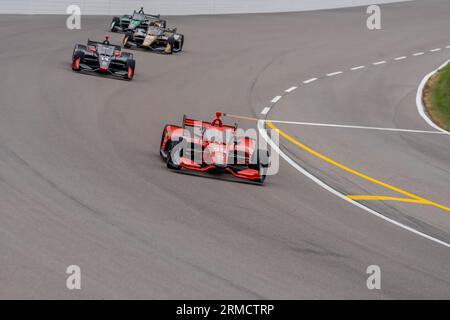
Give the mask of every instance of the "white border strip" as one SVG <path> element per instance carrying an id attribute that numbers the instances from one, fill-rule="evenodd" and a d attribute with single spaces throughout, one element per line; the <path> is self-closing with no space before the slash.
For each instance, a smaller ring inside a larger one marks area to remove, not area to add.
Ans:
<path id="1" fill-rule="evenodd" d="M 294 168 L 301 173 L 326 190 L 330 192 L 340 198 L 364 210 L 377 217 L 395 225 L 403 229 L 411 232 L 417 235 L 449 248 L 450 248 L 450 244 L 419 231 L 401 223 L 389 218 L 378 212 L 374 210 L 369 208 L 362 204 L 349 198 L 340 192 L 336 190 L 307 171 L 288 156 L 282 151 L 279 148 L 270 138 L 265 130 L 264 125 L 266 120 L 262 119 L 258 121 L 258 129 L 261 135 L 268 144 L 283 158 Z"/>
<path id="2" fill-rule="evenodd" d="M 299 88 L 296 86 L 294 86 L 284 91 L 287 93 L 290 93 Z"/>
<path id="3" fill-rule="evenodd" d="M 265 107 L 261 112 L 262 115 L 266 115 L 270 110 L 270 107 Z"/>
<path id="4" fill-rule="evenodd" d="M 298 125 L 308 126 L 327 127 L 339 128 L 356 129 L 372 130 L 381 131 L 397 132 L 414 133 L 440 134 L 446 134 L 441 131 L 434 131 L 420 130 L 410 129 L 390 128 L 363 126 L 348 125 L 338 124 L 324 123 L 306 122 L 288 121 L 280 120 L 269 120 L 273 123 L 287 124 Z M 263 109 L 266 110 L 267 108 Z"/>
<path id="5" fill-rule="evenodd" d="M 308 84 L 318 80 L 318 78 L 312 78 L 310 79 L 302 82 L 305 84 Z"/>
<path id="6" fill-rule="evenodd" d="M 418 111 L 420 115 L 430 126 L 439 131 L 446 134 L 450 135 L 450 132 L 447 131 L 440 127 L 431 120 L 427 114 L 423 103 L 423 92 L 427 82 L 433 76 L 439 71 L 447 66 L 450 62 L 450 60 L 448 60 L 438 68 L 433 71 L 426 76 L 425 77 L 421 82 L 418 88 L 416 98 L 416 103 Z"/>
<path id="7" fill-rule="evenodd" d="M 282 97 L 283 96 L 278 96 L 274 97 L 271 101 L 273 103 L 277 103 Z"/>
<path id="8" fill-rule="evenodd" d="M 330 73 L 325 76 L 330 77 L 331 77 L 342 74 L 344 72 L 342 71 L 338 71 L 336 72 Z"/>

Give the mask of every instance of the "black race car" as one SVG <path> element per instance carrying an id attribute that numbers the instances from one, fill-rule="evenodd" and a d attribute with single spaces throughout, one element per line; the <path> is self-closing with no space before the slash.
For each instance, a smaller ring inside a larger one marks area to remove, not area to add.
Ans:
<path id="1" fill-rule="evenodd" d="M 145 14 L 142 7 L 139 11 L 134 11 L 132 15 L 124 15 L 120 17 L 114 17 L 111 22 L 110 29 L 111 32 L 125 32 L 129 30 L 132 31 L 139 27 L 147 27 L 151 23 L 156 23 L 165 29 L 166 25 L 166 20 L 161 19 L 159 15 L 155 15 Z"/>
<path id="2" fill-rule="evenodd" d="M 135 61 L 132 53 L 122 52 L 120 46 L 110 44 L 108 36 L 103 42 L 99 42 L 88 40 L 87 45 L 76 44 L 73 52 L 72 61 L 72 69 L 77 72 L 84 71 L 99 72 L 97 73 L 109 74 L 130 80 L 133 78 L 135 71 Z"/>
<path id="3" fill-rule="evenodd" d="M 126 48 L 142 48 L 163 53 L 170 54 L 182 51 L 184 43 L 184 35 L 177 33 L 177 28 L 164 28 L 152 22 L 148 27 L 139 27 L 132 31 L 127 31 L 123 40 L 123 46 Z"/>

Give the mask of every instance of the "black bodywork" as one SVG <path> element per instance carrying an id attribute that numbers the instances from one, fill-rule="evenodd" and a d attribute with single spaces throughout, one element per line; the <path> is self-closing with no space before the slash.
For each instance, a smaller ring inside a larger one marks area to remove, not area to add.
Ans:
<path id="1" fill-rule="evenodd" d="M 122 52 L 120 46 L 110 44 L 108 40 L 101 42 L 99 42 L 88 40 L 87 45 L 77 44 L 74 49 L 72 59 L 72 69 L 77 72 L 84 71 L 88 71 L 95 72 L 117 76 L 126 79 L 130 80 L 133 78 L 135 70 L 135 61 L 132 53 Z"/>
<path id="2" fill-rule="evenodd" d="M 133 31 L 127 31 L 123 40 L 123 46 L 126 48 L 142 48 L 158 52 L 170 54 L 182 51 L 184 43 L 184 35 L 177 33 L 177 28 L 163 28 L 152 24 L 147 27 L 141 27 L 137 28 Z"/>

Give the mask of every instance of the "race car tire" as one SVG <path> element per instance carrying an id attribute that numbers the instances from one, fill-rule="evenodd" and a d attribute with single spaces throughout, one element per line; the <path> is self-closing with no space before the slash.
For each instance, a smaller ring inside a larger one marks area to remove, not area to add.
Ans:
<path id="1" fill-rule="evenodd" d="M 166 164 L 169 169 L 180 170 L 181 168 L 180 164 L 175 163 L 171 155 L 175 152 L 180 152 L 179 156 L 182 157 L 183 145 L 185 141 L 183 138 L 179 138 L 179 140 L 173 140 L 169 141 L 169 145 L 168 149 L 167 158 Z"/>
<path id="2" fill-rule="evenodd" d="M 123 40 L 123 46 L 126 48 L 130 48 L 131 46 L 129 45 L 129 41 L 133 41 L 133 36 L 134 36 L 133 32 L 130 32 L 130 31 L 126 33 Z"/>
<path id="3" fill-rule="evenodd" d="M 117 32 L 115 28 L 115 27 L 120 25 L 120 18 L 118 17 L 113 17 L 112 22 L 110 27 L 110 31 L 113 32 Z"/>
<path id="4" fill-rule="evenodd" d="M 269 160 L 270 156 L 268 151 L 263 149 L 258 149 L 257 152 L 254 152 L 251 159 L 251 163 L 249 166 L 250 168 L 259 169 L 260 166 L 262 166 L 266 168 L 269 166 Z M 255 158 L 256 156 L 256 160 Z"/>
<path id="5" fill-rule="evenodd" d="M 127 74 L 125 75 L 125 79 L 130 80 L 132 80 L 134 76 L 135 70 L 135 60 L 128 59 L 126 64 L 127 68 Z"/>
<path id="6" fill-rule="evenodd" d="M 258 181 L 259 183 L 263 184 L 266 178 L 266 173 L 269 166 L 269 160 L 270 156 L 268 151 L 263 149 L 258 149 L 254 154 L 252 157 L 252 162 L 253 163 L 249 164 L 249 168 L 252 169 L 258 170 L 260 177 Z M 255 156 L 256 154 L 256 158 L 255 160 Z"/>
<path id="7" fill-rule="evenodd" d="M 72 70 L 78 72 L 80 71 L 80 62 L 81 58 L 78 56 L 74 56 L 73 60 L 72 61 Z"/>
<path id="8" fill-rule="evenodd" d="M 181 37 L 180 43 L 180 47 L 179 51 L 182 51 L 184 44 L 185 37 L 184 35 L 180 35 Z"/>
<path id="9" fill-rule="evenodd" d="M 121 54 L 121 58 L 125 58 L 127 60 L 133 60 L 134 58 L 133 54 L 129 52 L 122 52 Z"/>
<path id="10" fill-rule="evenodd" d="M 170 51 L 165 53 L 169 54 L 173 54 L 174 48 L 175 40 L 173 36 L 172 36 L 170 37 L 169 37 L 167 41 L 168 41 L 168 43 L 170 46 Z"/>
<path id="11" fill-rule="evenodd" d="M 74 52 L 72 58 L 72 64 L 71 66 L 73 71 L 75 71 L 79 72 L 81 69 L 80 65 L 83 60 L 84 56 L 84 51 L 80 50 L 84 46 L 81 46 L 77 45 L 74 50 Z"/>
<path id="12" fill-rule="evenodd" d="M 76 44 L 74 48 L 73 55 L 77 52 L 84 54 L 85 51 L 87 51 L 87 47 L 86 45 Z"/>
<path id="13" fill-rule="evenodd" d="M 267 168 L 261 165 L 260 166 L 259 171 L 260 177 L 258 181 L 261 184 L 263 184 L 266 178 L 266 174 Z"/>
<path id="14" fill-rule="evenodd" d="M 167 132 L 167 128 L 170 127 L 174 127 L 181 128 L 181 127 L 174 125 L 172 125 L 168 124 L 170 125 L 165 125 L 162 133 L 160 145 L 160 153 L 161 157 L 165 160 L 167 160 L 168 151 L 170 143 L 166 144 L 165 150 L 163 150 L 163 143 L 165 139 Z"/>

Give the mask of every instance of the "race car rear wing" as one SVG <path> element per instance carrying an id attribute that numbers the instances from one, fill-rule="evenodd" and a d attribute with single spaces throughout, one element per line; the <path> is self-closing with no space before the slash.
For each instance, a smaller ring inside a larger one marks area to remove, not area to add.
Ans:
<path id="1" fill-rule="evenodd" d="M 156 15 L 149 14 L 145 14 L 146 19 L 147 18 L 160 19 L 161 15 L 160 14 Z"/>
<path id="2" fill-rule="evenodd" d="M 103 42 L 94 41 L 89 39 L 88 40 L 87 45 L 90 46 L 94 46 L 98 44 L 100 45 L 104 45 L 106 46 Z M 106 45 L 110 47 L 114 47 L 114 50 L 121 51 L 121 46 L 112 44 L 108 44 L 110 45 Z"/>
<path id="3" fill-rule="evenodd" d="M 235 126 L 225 125 L 223 124 L 220 118 L 222 114 L 219 112 L 216 113 L 216 118 L 213 122 L 209 122 L 198 120 L 187 118 L 184 114 L 183 119 L 183 127 L 203 127 L 201 128 L 217 127 L 215 124 L 218 123 L 219 125 L 218 127 L 223 128 L 237 130 L 237 124 L 233 125 Z"/>

